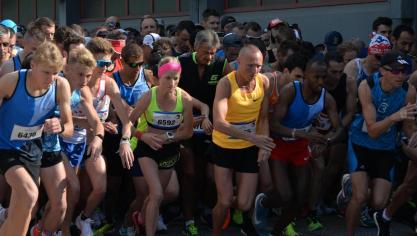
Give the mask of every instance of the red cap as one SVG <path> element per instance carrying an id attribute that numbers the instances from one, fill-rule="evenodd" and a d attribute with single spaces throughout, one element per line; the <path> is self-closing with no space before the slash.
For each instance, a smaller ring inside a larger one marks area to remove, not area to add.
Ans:
<path id="1" fill-rule="evenodd" d="M 118 40 L 116 39 L 107 39 L 111 44 L 113 49 L 116 53 L 121 54 L 121 52 L 123 48 L 126 44 L 125 40 L 123 39 Z"/>
<path id="2" fill-rule="evenodd" d="M 275 27 L 281 24 L 283 24 L 287 25 L 287 24 L 284 20 L 283 22 L 280 18 L 276 18 L 274 19 L 273 19 L 269 21 L 267 29 L 270 30 Z"/>

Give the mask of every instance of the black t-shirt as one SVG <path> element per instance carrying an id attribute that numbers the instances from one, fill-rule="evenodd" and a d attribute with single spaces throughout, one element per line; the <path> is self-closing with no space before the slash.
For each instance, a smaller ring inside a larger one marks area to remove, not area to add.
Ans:
<path id="1" fill-rule="evenodd" d="M 218 82 L 223 76 L 224 70 L 227 64 L 227 60 L 219 58 L 216 58 L 214 62 L 207 66 L 201 79 L 199 76 L 198 65 L 196 59 L 196 53 L 188 53 L 178 57 L 182 67 L 181 78 L 178 86 L 185 90 L 187 92 L 193 97 L 208 105 L 210 109 L 210 118 L 214 99 L 215 96 L 216 86 Z"/>

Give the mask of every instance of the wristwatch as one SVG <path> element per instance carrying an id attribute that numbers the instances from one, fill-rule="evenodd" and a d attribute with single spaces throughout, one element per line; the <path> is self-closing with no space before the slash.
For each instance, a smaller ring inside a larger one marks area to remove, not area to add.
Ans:
<path id="1" fill-rule="evenodd" d="M 172 132 L 167 132 L 164 134 L 166 134 L 168 142 L 173 142 L 175 137 L 175 134 Z"/>

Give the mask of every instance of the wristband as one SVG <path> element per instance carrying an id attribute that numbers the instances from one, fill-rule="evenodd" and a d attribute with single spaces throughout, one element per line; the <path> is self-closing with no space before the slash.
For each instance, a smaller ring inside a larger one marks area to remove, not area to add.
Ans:
<path id="1" fill-rule="evenodd" d="M 121 140 L 119 144 L 119 145 L 126 144 L 130 144 L 129 140 Z"/>
<path id="2" fill-rule="evenodd" d="M 295 134 L 296 130 L 294 127 L 291 134 L 292 139 L 293 138 L 295 138 Z"/>
<path id="3" fill-rule="evenodd" d="M 61 123 L 60 122 L 61 127 L 61 131 L 59 132 L 58 133 L 58 134 L 62 134 L 65 130 L 65 126 Z"/>

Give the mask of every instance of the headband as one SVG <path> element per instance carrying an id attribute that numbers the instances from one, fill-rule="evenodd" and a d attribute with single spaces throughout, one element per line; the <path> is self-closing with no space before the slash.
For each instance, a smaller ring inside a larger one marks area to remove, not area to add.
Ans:
<path id="1" fill-rule="evenodd" d="M 158 72 L 158 78 L 162 78 L 168 71 L 174 71 L 178 73 L 181 73 L 181 64 L 177 62 L 169 62 L 159 67 Z"/>

